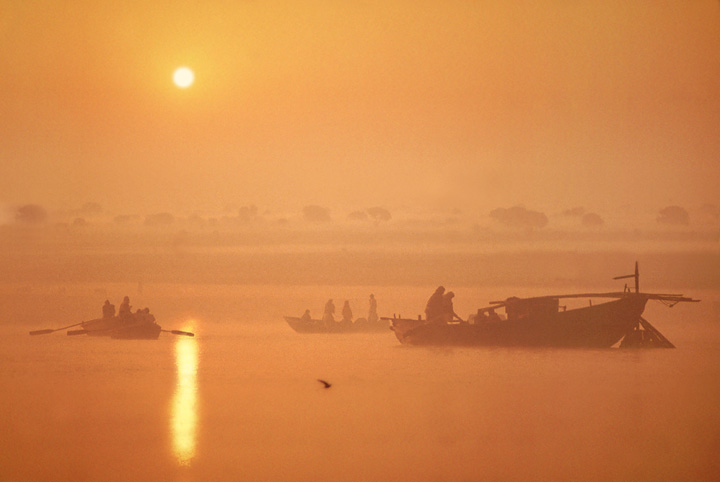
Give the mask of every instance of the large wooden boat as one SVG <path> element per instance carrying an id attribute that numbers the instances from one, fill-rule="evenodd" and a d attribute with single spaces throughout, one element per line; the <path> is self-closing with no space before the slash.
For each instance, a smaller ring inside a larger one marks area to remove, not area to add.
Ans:
<path id="1" fill-rule="evenodd" d="M 352 323 L 335 322 L 328 324 L 319 319 L 304 320 L 299 317 L 284 316 L 286 321 L 294 331 L 304 334 L 333 333 L 374 333 L 387 332 L 389 328 L 388 322 L 382 319 L 374 323 L 368 321 L 364 318 L 359 318 Z"/>
<path id="2" fill-rule="evenodd" d="M 639 276 L 636 263 L 636 274 L 616 278 L 636 277 L 636 292 L 629 291 L 606 293 L 589 293 L 545 296 L 521 299 L 514 297 L 501 301 L 491 302 L 489 306 L 480 309 L 466 321 L 452 322 L 429 322 L 423 319 L 387 318 L 392 324 L 391 328 L 401 343 L 411 345 L 499 346 L 572 347 L 591 348 L 603 348 L 610 347 L 623 340 L 622 347 L 674 347 L 671 343 L 642 316 L 648 300 L 659 300 L 671 305 L 681 302 L 694 302 L 699 301 L 676 294 L 663 294 L 641 293 L 639 289 Z M 561 308 L 558 300 L 568 298 L 586 298 L 590 300 L 590 305 L 574 309 Z M 592 304 L 592 299 L 611 299 L 611 301 Z M 494 311 L 505 309 L 505 315 L 501 316 Z"/>

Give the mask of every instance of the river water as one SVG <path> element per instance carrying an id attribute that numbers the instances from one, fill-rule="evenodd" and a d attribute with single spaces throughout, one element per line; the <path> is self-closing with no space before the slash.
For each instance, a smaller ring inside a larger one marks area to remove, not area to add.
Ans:
<path id="1" fill-rule="evenodd" d="M 251 480 L 431 480 L 717 480 L 720 467 L 720 321 L 715 310 L 719 293 L 687 293 L 710 301 L 668 309 L 658 303 L 649 304 L 645 314 L 678 348 L 651 350 L 592 350 L 481 348 L 473 349 L 404 347 L 391 334 L 298 335 L 282 321 L 281 313 L 299 315 L 307 307 L 319 312 L 327 297 L 334 296 L 336 305 L 349 298 L 361 317 L 370 287 L 189 286 L 157 288 L 148 285 L 132 298 L 151 305 L 162 328 L 195 331 L 195 339 L 163 333 L 158 341 L 133 341 L 67 336 L 62 332 L 30 338 L 28 330 L 63 326 L 31 317 L 4 320 L 0 354 L 0 481 L 54 480 L 71 481 L 135 480 L 222 481 Z M 432 288 L 393 286 L 377 291 L 380 315 L 417 315 Z M 457 289 L 457 311 L 464 315 L 476 308 L 473 298 L 488 300 L 499 294 Z M 62 297 L 73 297 L 71 287 L 61 292 Z M 318 378 L 333 384 L 325 390 Z"/>

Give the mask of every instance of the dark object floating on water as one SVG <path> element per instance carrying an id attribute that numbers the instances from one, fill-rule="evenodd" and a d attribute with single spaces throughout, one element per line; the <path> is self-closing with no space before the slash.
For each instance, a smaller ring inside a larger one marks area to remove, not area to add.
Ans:
<path id="1" fill-rule="evenodd" d="M 155 321 L 154 316 L 148 313 L 136 313 L 124 318 L 117 316 L 95 319 L 78 323 L 57 329 L 50 329 L 31 331 L 30 335 L 40 335 L 47 334 L 81 325 L 81 329 L 67 331 L 68 336 L 82 335 L 95 336 L 104 336 L 116 339 L 158 339 L 160 332 L 165 332 L 185 336 L 194 337 L 194 333 L 178 330 L 164 330 Z"/>
<path id="2" fill-rule="evenodd" d="M 327 324 L 322 320 L 315 319 L 305 320 L 299 317 L 284 316 L 284 318 L 293 330 L 299 333 L 306 334 L 331 333 L 386 333 L 389 327 L 389 325 L 386 318 L 381 319 L 374 323 L 368 321 L 364 318 L 359 318 L 352 324 L 345 324 L 338 322 L 334 322 Z"/>
<path id="3" fill-rule="evenodd" d="M 320 379 L 317 379 L 317 381 L 323 384 L 326 389 L 331 387 L 332 385 L 328 382 L 324 380 Z"/>
<path id="4" fill-rule="evenodd" d="M 511 297 L 503 301 L 491 301 L 489 306 L 480 309 L 466 321 L 447 323 L 429 323 L 424 319 L 384 318 L 392 323 L 391 328 L 401 343 L 412 345 L 567 347 L 590 348 L 608 348 L 622 340 L 620 348 L 674 348 L 673 344 L 666 338 L 642 316 L 647 300 L 658 300 L 671 307 L 680 302 L 696 302 L 700 301 L 677 294 L 656 294 L 640 292 L 638 267 L 636 262 L 634 274 L 613 279 L 635 278 L 635 292 L 626 289 L 622 292 L 571 294 L 524 298 Z M 590 298 L 589 306 L 569 310 L 559 305 L 559 300 L 569 298 Z M 616 298 L 615 300 L 593 305 L 592 298 Z M 503 307 L 506 314 L 505 319 L 494 312 Z"/>

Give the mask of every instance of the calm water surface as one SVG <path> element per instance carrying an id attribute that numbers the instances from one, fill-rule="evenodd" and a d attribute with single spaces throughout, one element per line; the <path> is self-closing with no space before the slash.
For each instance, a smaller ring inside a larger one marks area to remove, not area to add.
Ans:
<path id="1" fill-rule="evenodd" d="M 195 330 L 195 339 L 164 334 L 156 341 L 125 341 L 65 336 L 63 332 L 30 338 L 26 330 L 47 327 L 42 322 L 31 327 L 8 325 L 0 344 L 0 480 L 188 480 L 716 480 L 720 469 L 720 322 L 699 306 L 673 308 L 649 306 L 646 315 L 679 347 L 675 350 L 437 349 L 402 347 L 391 333 L 367 335 L 297 335 L 278 319 L 256 320 L 247 312 L 227 321 L 195 319 L 164 327 Z M 325 390 L 316 378 L 330 380 L 332 387 Z"/>

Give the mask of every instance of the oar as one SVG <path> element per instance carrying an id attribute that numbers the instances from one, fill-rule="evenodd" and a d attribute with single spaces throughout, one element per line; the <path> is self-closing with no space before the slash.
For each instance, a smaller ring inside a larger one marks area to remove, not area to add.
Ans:
<path id="1" fill-rule="evenodd" d="M 177 330 L 161 330 L 162 332 L 166 332 L 171 333 L 177 335 L 182 335 L 192 337 L 196 336 L 193 334 L 195 333 L 183 331 Z"/>
<path id="2" fill-rule="evenodd" d="M 30 331 L 29 333 L 31 336 L 48 334 L 51 333 L 69 328 L 83 324 L 85 322 L 81 322 L 60 328 L 54 329 L 49 329 Z"/>

